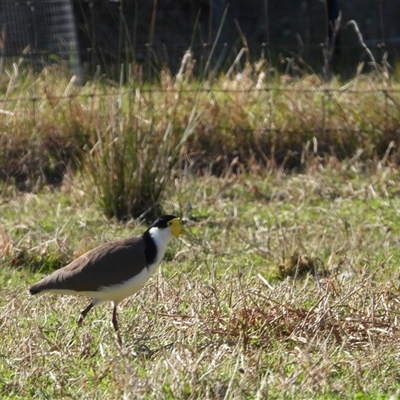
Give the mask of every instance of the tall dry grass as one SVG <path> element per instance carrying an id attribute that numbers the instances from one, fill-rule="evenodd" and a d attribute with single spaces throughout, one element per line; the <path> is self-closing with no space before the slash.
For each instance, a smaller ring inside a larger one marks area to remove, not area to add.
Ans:
<path id="1" fill-rule="evenodd" d="M 189 51 L 184 58 L 178 75 L 173 78 L 165 71 L 162 75 L 159 89 L 155 94 L 150 90 L 144 93 L 142 83 L 134 90 L 126 91 L 124 85 L 120 85 L 118 94 L 108 96 L 108 90 L 104 89 L 103 96 L 109 100 L 103 102 L 94 123 L 95 136 L 93 140 L 93 146 L 85 160 L 88 173 L 93 181 L 96 193 L 106 216 L 121 219 L 143 217 L 153 221 L 161 212 L 161 202 L 165 186 L 171 183 L 170 177 L 178 161 L 182 145 L 196 129 L 200 112 L 195 95 L 190 100 L 184 95 L 183 86 L 186 80 L 185 75 L 191 67 L 191 55 Z"/>
<path id="2" fill-rule="evenodd" d="M 2 79 L 3 100 L 0 112 L 0 168 L 2 180 L 15 181 L 21 189 L 31 190 L 46 183 L 61 184 L 67 165 L 76 170 L 84 164 L 92 177 L 94 193 L 106 215 L 123 219 L 148 213 L 149 217 L 160 210 L 164 189 L 176 165 L 188 173 L 221 175 L 228 170 L 258 172 L 266 168 L 284 167 L 285 171 L 304 170 L 308 150 L 326 162 L 332 157 L 342 160 L 357 156 L 366 161 L 387 156 L 394 163 L 398 162 L 398 136 L 400 97 L 399 86 L 384 63 L 372 73 L 365 75 L 358 73 L 351 81 L 344 83 L 334 79 L 328 82 L 318 76 L 297 69 L 296 75 L 277 75 L 263 58 L 258 63 L 241 65 L 239 58 L 225 74 L 212 71 L 200 82 L 193 74 L 195 63 L 188 52 L 183 58 L 181 70 L 174 77 L 167 69 L 160 73 L 157 83 L 144 82 L 140 64 L 121 68 L 121 82 L 115 83 L 100 74 L 81 88 L 73 84 L 75 79 L 57 67 L 46 68 L 36 76 L 17 67 Z"/>

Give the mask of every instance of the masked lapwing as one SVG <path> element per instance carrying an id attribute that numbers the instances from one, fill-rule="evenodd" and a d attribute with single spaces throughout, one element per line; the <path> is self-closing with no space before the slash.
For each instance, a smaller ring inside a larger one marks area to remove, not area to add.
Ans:
<path id="1" fill-rule="evenodd" d="M 154 272 L 164 256 L 168 244 L 173 237 L 178 237 L 182 229 L 180 219 L 171 215 L 163 215 L 156 220 L 142 235 L 119 240 L 104 244 L 89 251 L 62 268 L 53 272 L 29 288 L 30 294 L 47 293 L 52 293 L 70 295 L 83 295 L 91 298 L 91 302 L 80 314 L 77 325 L 81 325 L 88 312 L 95 306 L 102 302 L 109 301 L 113 303 L 112 323 L 120 341 L 117 318 L 117 306 L 124 299 L 140 290 Z"/>

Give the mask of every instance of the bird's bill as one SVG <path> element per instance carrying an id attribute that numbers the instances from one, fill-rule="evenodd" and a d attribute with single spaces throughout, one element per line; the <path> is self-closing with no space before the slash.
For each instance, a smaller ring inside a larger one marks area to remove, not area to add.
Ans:
<path id="1" fill-rule="evenodd" d="M 176 219 L 172 219 L 170 222 L 171 231 L 174 237 L 178 237 L 180 234 L 182 230 L 182 227 L 181 222 L 179 218 L 174 218 Z"/>

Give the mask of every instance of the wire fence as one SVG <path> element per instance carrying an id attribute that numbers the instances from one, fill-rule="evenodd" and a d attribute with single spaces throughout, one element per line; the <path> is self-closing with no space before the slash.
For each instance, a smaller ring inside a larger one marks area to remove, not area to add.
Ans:
<path id="1" fill-rule="evenodd" d="M 301 87 L 289 87 L 293 83 L 278 86 L 265 84 L 257 87 L 254 81 L 251 86 L 242 89 L 214 87 L 171 88 L 133 84 L 116 89 L 92 90 L 83 88 L 59 95 L 47 92 L 47 88 L 31 86 L 31 94 L 24 96 L 12 96 L 0 98 L 0 122 L 6 116 L 14 116 L 13 110 L 17 109 L 16 116 L 23 110 L 25 119 L 31 117 L 34 130 L 40 125 L 40 118 L 49 103 L 53 112 L 64 114 L 67 106 L 75 102 L 87 108 L 87 104 L 103 104 L 109 106 L 131 103 L 133 111 L 139 107 L 144 116 L 158 108 L 168 98 L 182 98 L 181 102 L 185 103 L 184 99 L 188 98 L 188 112 L 196 97 L 202 105 L 197 107 L 200 124 L 216 132 L 230 131 L 240 135 L 249 133 L 261 135 L 278 134 L 283 132 L 287 134 L 308 134 L 310 139 L 313 135 L 340 133 L 344 132 L 355 135 L 366 134 L 389 133 L 392 141 L 400 135 L 400 90 L 397 86 L 391 87 L 385 79 L 377 83 L 372 79 L 365 85 L 359 85 L 356 81 L 338 88 L 320 80 L 319 85 L 301 84 Z M 235 118 L 229 118 L 237 111 L 238 103 L 243 107 L 240 124 L 235 127 Z M 183 132 L 186 126 L 177 126 L 173 129 Z M 139 103 L 146 104 L 146 108 L 140 108 Z M 209 122 L 212 113 L 214 122 Z"/>
<path id="2" fill-rule="evenodd" d="M 359 77 L 340 87 L 335 83 L 320 80 L 294 79 L 277 84 L 275 79 L 261 83 L 250 74 L 246 78 L 241 71 L 212 84 L 207 80 L 199 89 L 197 83 L 181 83 L 172 76 L 163 83 L 149 85 L 137 82 L 121 85 L 99 83 L 77 86 L 66 80 L 55 81 L 48 71 L 41 73 L 21 91 L 11 83 L 10 88 L 0 99 L 0 179 L 15 181 L 20 190 L 32 190 L 36 181 L 58 185 L 62 182 L 67 166 L 80 156 L 105 141 L 122 143 L 127 138 L 154 137 L 157 144 L 163 142 L 168 135 L 173 135 L 172 144 L 186 136 L 189 127 L 191 133 L 178 161 L 183 171 L 221 175 L 236 168 L 282 167 L 290 170 L 302 168 L 309 154 L 327 160 L 332 156 L 337 160 L 365 159 L 372 160 L 376 158 L 398 164 L 400 160 L 399 142 L 400 130 L 400 89 L 382 74 L 363 79 Z M 136 153 L 147 152 L 146 147 L 137 146 Z"/>

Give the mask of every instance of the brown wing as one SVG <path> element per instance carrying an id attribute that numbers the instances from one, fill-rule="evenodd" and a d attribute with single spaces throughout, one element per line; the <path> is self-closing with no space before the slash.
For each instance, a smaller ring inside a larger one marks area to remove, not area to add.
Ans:
<path id="1" fill-rule="evenodd" d="M 107 243 L 91 250 L 64 267 L 55 271 L 35 284 L 29 289 L 31 294 L 35 294 L 45 290 L 59 289 L 64 290 L 85 291 L 95 291 L 104 286 L 111 286 L 118 284 L 127 280 L 138 274 L 142 269 L 146 267 L 146 262 L 144 250 L 144 243 L 142 237 L 135 237 Z"/>

